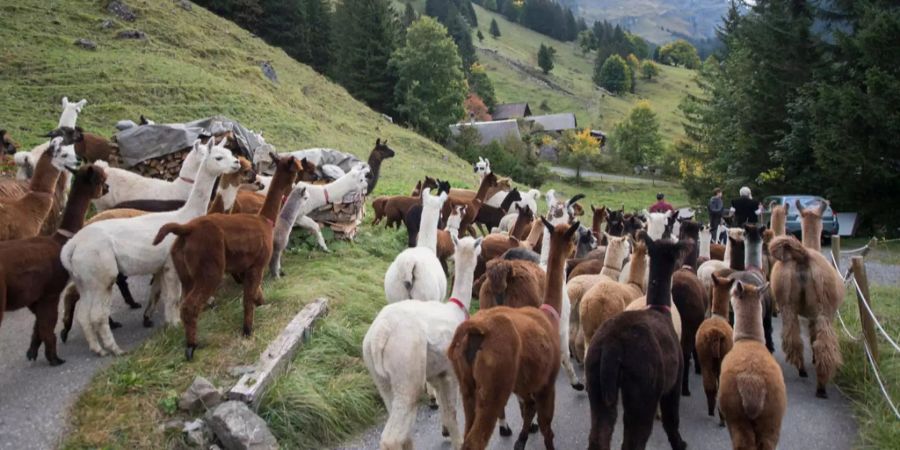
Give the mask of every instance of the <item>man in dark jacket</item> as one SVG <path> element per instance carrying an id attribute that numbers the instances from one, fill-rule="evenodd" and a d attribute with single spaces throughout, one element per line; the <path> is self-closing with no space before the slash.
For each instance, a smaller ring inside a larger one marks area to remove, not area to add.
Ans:
<path id="1" fill-rule="evenodd" d="M 671 204 L 670 204 L 664 200 L 664 193 L 658 193 L 656 199 L 657 197 L 657 202 L 649 207 L 649 213 L 657 213 L 674 212 L 674 209 Z"/>
<path id="2" fill-rule="evenodd" d="M 762 206 L 758 201 L 753 200 L 750 189 L 745 186 L 740 189 L 740 198 L 736 199 L 732 201 L 732 210 L 735 216 L 735 220 L 733 226 L 740 227 L 747 223 L 758 223 L 758 213 Z"/>
<path id="3" fill-rule="evenodd" d="M 718 242 L 716 234 L 717 231 L 721 222 L 724 210 L 724 203 L 722 197 L 722 189 L 716 188 L 714 191 L 714 196 L 711 197 L 708 204 L 708 208 L 710 219 L 710 234 L 712 242 Z"/>

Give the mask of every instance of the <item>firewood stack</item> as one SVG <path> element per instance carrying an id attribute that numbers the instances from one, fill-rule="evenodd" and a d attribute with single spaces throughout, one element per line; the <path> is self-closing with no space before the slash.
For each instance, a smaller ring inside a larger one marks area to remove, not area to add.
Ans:
<path id="1" fill-rule="evenodd" d="M 308 216 L 317 222 L 319 225 L 331 228 L 336 239 L 349 240 L 353 240 L 358 232 L 358 226 L 362 221 L 365 215 L 365 196 L 360 194 L 356 194 L 358 195 L 345 197 L 341 203 L 332 203 L 309 213 Z"/>
<path id="2" fill-rule="evenodd" d="M 177 178 L 186 155 L 190 152 L 191 148 L 187 148 L 158 158 L 150 159 L 141 162 L 127 169 L 143 176 L 171 181 Z M 110 167 L 120 167 L 122 166 L 118 151 L 114 151 L 110 156 Z"/>

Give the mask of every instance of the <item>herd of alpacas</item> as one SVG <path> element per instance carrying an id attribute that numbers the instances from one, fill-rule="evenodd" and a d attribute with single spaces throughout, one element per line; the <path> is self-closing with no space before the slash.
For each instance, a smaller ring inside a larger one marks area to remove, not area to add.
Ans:
<path id="1" fill-rule="evenodd" d="M 384 196 L 373 199 L 374 224 L 407 228 L 410 245 L 396 256 L 383 278 L 387 304 L 373 321 L 361 344 L 364 361 L 390 415 L 381 437 L 381 449 L 410 449 L 418 401 L 424 388 L 441 412 L 441 431 L 454 448 L 486 449 L 496 426 L 503 437 L 513 435 L 504 413 L 510 395 L 517 395 L 523 420 L 514 448 L 523 449 L 531 432 L 541 431 L 546 448 L 554 449 L 552 425 L 557 374 L 562 366 L 573 389 L 587 391 L 591 416 L 589 449 L 610 448 L 620 400 L 624 411 L 624 448 L 645 448 L 658 416 L 673 450 L 687 448 L 679 432 L 679 398 L 689 395 L 690 361 L 701 378 L 710 416 L 719 415 L 736 448 L 775 449 L 787 403 L 783 373 L 773 357 L 772 316 L 782 317 L 782 351 L 801 377 L 806 377 L 799 317 L 807 318 L 817 382 L 816 397 L 827 398 L 826 387 L 842 360 L 832 322 L 845 294 L 841 278 L 820 252 L 821 216 L 826 206 L 801 208 L 802 242 L 785 233 L 786 205 L 771 205 L 771 224 L 729 228 L 726 245 L 711 244 L 709 228 L 676 214 L 634 213 L 590 205 L 591 227 L 582 226 L 581 194 L 565 200 L 552 190 L 545 193 L 546 214 L 538 214 L 539 190 L 522 192 L 492 172 L 489 161 L 481 159 L 473 167 L 481 179 L 477 191 L 454 188 L 446 181 L 424 176 L 409 196 Z M 114 288 L 132 308 L 140 308 L 129 291 L 128 277 L 152 275 L 143 325 L 154 326 L 151 317 L 161 299 L 167 324 L 184 324 L 186 360 L 195 356 L 198 318 L 228 273 L 243 287 L 243 333 L 251 335 L 255 307 L 263 304 L 263 275 L 282 276 L 281 257 L 294 225 L 309 229 L 327 251 L 317 224 L 307 216 L 311 211 L 350 196 L 372 194 L 382 162 L 395 152 L 379 139 L 368 160 L 345 172 L 334 166 L 325 171 L 302 152 L 235 157 L 234 136 L 205 136 L 194 143 L 174 181 L 145 178 L 107 163 L 115 144 L 74 125 L 86 102 L 63 102 L 63 114 L 49 141 L 28 152 L 15 153 L 19 179 L 0 182 L 0 312 L 28 307 L 37 318 L 27 357 L 34 361 L 42 344 L 50 365 L 61 365 L 54 332 L 62 298 L 64 343 L 76 318 L 92 351 L 100 355 L 121 354 L 111 330 L 119 325 L 109 316 Z M 8 132 L 0 130 L 4 153 L 18 149 Z M 466 423 L 459 428 L 456 407 L 461 398 Z M 470 316 L 473 296 L 479 299 L 479 310 Z M 583 364 L 584 380 L 580 380 L 574 364 Z M 98 213 L 85 221 L 91 205 Z"/>
<path id="2" fill-rule="evenodd" d="M 620 396 L 625 418 L 623 448 L 645 448 L 658 416 L 673 450 L 687 447 L 679 432 L 679 399 L 687 394 L 692 357 L 695 373 L 701 376 L 710 416 L 718 414 L 736 449 L 776 449 L 787 401 L 784 374 L 773 356 L 772 317 L 780 313 L 783 324 L 783 352 L 805 378 L 799 316 L 809 318 L 810 340 L 817 379 L 816 397 L 827 398 L 826 386 L 842 362 L 832 323 L 844 293 L 841 277 L 827 262 L 819 249 L 825 204 L 806 209 L 796 204 L 802 216 L 803 242 L 785 233 L 786 205 L 771 205 L 771 225 L 750 224 L 730 229 L 726 245 L 711 244 L 709 228 L 677 214 L 634 213 L 591 206 L 592 222 L 590 229 L 579 223 L 586 211 L 577 202 L 584 196 L 562 199 L 553 191 L 546 192 L 547 215 L 537 215 L 538 190 L 523 194 L 492 173 L 487 159 L 474 164 L 481 181 L 477 191 L 451 188 L 448 182 L 425 176 L 408 196 L 383 196 L 373 200 L 374 224 L 407 228 L 410 246 L 397 255 L 384 276 L 386 302 L 363 339 L 363 359 L 390 415 L 381 436 L 381 449 L 410 449 L 419 398 L 424 389 L 440 412 L 441 431 L 453 448 L 485 449 L 497 426 L 502 437 L 513 435 L 504 413 L 510 395 L 517 395 L 523 421 L 514 448 L 523 449 L 531 432 L 541 431 L 546 449 L 554 448 L 552 425 L 557 374 L 561 365 L 575 390 L 587 389 L 591 415 L 589 449 L 610 449 Z M 465 422 L 461 429 L 456 420 L 458 397 L 462 400 Z M 571 359 L 584 365 L 584 383 L 577 376 Z M 451 289 L 448 296 L 448 260 L 453 260 Z M 479 311 L 469 316 L 473 296 L 479 299 Z"/>

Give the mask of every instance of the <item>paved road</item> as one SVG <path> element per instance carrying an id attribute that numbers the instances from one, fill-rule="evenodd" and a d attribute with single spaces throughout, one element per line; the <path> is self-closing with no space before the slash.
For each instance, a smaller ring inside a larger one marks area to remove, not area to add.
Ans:
<path id="1" fill-rule="evenodd" d="M 780 320 L 775 319 L 776 356 L 784 372 L 788 395 L 788 409 L 783 422 L 779 448 L 795 450 L 851 449 L 857 436 L 857 427 L 852 415 L 849 402 L 833 385 L 829 387 L 830 400 L 814 398 L 815 378 L 800 379 L 795 369 L 784 364 L 780 344 Z M 565 376 L 561 375 L 557 381 L 556 411 L 553 423 L 556 448 L 563 450 L 586 449 L 590 415 L 586 393 L 574 391 L 568 384 Z M 692 372 L 690 381 L 691 397 L 682 397 L 680 430 L 690 449 L 725 449 L 731 446 L 727 430 L 718 426 L 718 420 L 706 416 L 706 405 L 700 377 Z M 414 435 L 415 449 L 451 449 L 449 441 L 441 437 L 439 413 L 422 406 L 418 411 Z M 514 431 L 513 437 L 500 437 L 496 431 L 489 445 L 489 449 L 509 449 L 513 446 L 521 421 L 516 400 L 512 397 L 506 409 L 509 422 Z M 344 446 L 342 450 L 377 449 L 383 422 Z M 647 448 L 666 449 L 670 447 L 660 424 L 657 420 Z M 622 436 L 621 407 L 619 407 L 619 419 L 613 440 L 613 448 L 620 448 Z M 527 449 L 544 449 L 543 441 L 539 434 L 532 434 L 528 441 Z M 807 346 L 807 365 L 812 360 Z M 459 423 L 464 423 L 460 404 Z"/>
<path id="2" fill-rule="evenodd" d="M 25 359 L 25 352 L 29 344 L 34 317 L 26 308 L 6 314 L 0 327 L 0 449 L 37 450 L 56 448 L 64 435 L 68 410 L 96 373 L 114 361 L 111 357 L 100 358 L 90 351 L 78 325 L 74 325 L 67 344 L 58 344 L 58 353 L 67 363 L 56 367 L 50 367 L 44 358 L 42 346 L 38 361 L 32 362 Z M 116 289 L 114 289 L 113 318 L 122 323 L 124 327 L 113 331 L 117 342 L 126 351 L 134 348 L 155 330 L 142 327 L 142 310 L 129 310 Z M 148 293 L 149 277 L 134 277 L 128 281 L 136 300 L 145 305 Z M 155 318 L 157 323 L 161 323 L 161 313 Z"/>
<path id="3" fill-rule="evenodd" d="M 661 187 L 673 185 L 670 182 L 662 180 L 655 180 L 638 177 L 581 170 L 582 177 L 590 179 L 595 179 L 610 182 L 630 183 L 653 184 Z M 569 168 L 556 166 L 550 166 L 551 171 L 559 175 L 570 177 L 575 177 L 575 170 Z"/>

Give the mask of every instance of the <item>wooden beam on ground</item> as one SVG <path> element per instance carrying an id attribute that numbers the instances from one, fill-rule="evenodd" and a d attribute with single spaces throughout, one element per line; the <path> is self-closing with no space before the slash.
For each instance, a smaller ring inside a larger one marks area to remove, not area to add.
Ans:
<path id="1" fill-rule="evenodd" d="M 308 339 L 314 320 L 326 312 L 328 301 L 324 298 L 319 298 L 308 304 L 296 315 L 280 334 L 272 341 L 261 355 L 255 366 L 255 370 L 242 376 L 235 386 L 230 389 L 227 395 L 230 400 L 238 400 L 248 403 L 252 408 L 256 409 L 263 394 L 274 378 L 284 370 L 304 340 Z"/>

